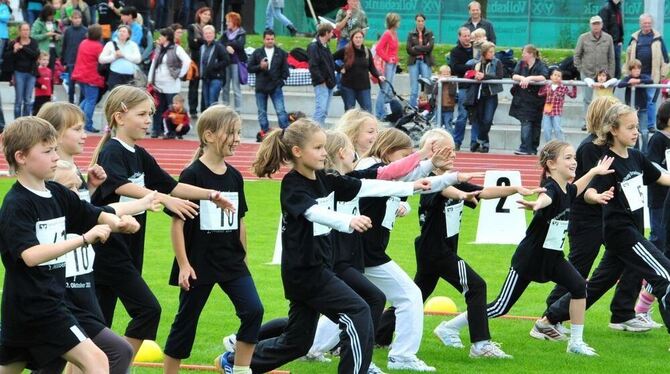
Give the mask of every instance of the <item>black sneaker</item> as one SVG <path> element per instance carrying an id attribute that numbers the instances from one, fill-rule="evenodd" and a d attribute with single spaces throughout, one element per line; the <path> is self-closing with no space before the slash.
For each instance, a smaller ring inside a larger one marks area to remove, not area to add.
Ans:
<path id="1" fill-rule="evenodd" d="M 256 141 L 259 143 L 262 142 L 265 137 L 267 134 L 267 132 L 262 130 L 261 130 L 257 133 L 256 137 Z"/>
<path id="2" fill-rule="evenodd" d="M 530 155 L 531 153 L 525 151 L 519 150 L 518 149 L 513 152 L 516 155 Z"/>
<path id="3" fill-rule="evenodd" d="M 86 126 L 85 131 L 92 133 L 98 133 L 101 131 L 92 127 L 87 127 Z"/>
<path id="4" fill-rule="evenodd" d="M 336 89 L 333 90 L 332 96 L 341 96 L 341 90 L 336 88 Z"/>
<path id="5" fill-rule="evenodd" d="M 176 138 L 180 140 L 184 139 L 183 138 L 183 136 L 181 135 L 177 135 Z"/>
<path id="6" fill-rule="evenodd" d="M 482 146 L 480 150 L 478 151 L 481 153 L 489 153 L 489 147 L 487 146 Z"/>
<path id="7" fill-rule="evenodd" d="M 586 125 L 583 125 L 581 129 L 581 131 L 587 131 Z"/>
<path id="8" fill-rule="evenodd" d="M 295 37 L 298 32 L 296 28 L 292 25 L 290 25 L 286 27 L 289 31 L 291 37 Z"/>
<path id="9" fill-rule="evenodd" d="M 650 134 L 652 134 L 656 132 L 658 130 L 654 127 L 650 127 L 652 128 L 648 128 L 649 135 Z"/>
<path id="10" fill-rule="evenodd" d="M 457 144 L 456 146 L 455 144 L 455 151 L 460 151 L 461 149 L 461 144 Z"/>
<path id="11" fill-rule="evenodd" d="M 155 139 L 159 137 L 159 135 L 155 133 L 151 133 L 150 137 L 153 139 Z"/>
<path id="12" fill-rule="evenodd" d="M 470 147 L 470 151 L 474 153 L 475 152 L 477 152 L 480 146 L 480 144 L 478 143 L 472 143 Z"/>

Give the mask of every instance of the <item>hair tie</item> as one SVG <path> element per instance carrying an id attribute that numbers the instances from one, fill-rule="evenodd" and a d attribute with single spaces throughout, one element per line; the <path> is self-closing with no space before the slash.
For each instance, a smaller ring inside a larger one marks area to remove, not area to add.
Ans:
<path id="1" fill-rule="evenodd" d="M 281 130 L 280 139 L 283 139 L 285 132 L 286 128 L 284 128 Z"/>
<path id="2" fill-rule="evenodd" d="M 111 133 L 111 127 L 108 125 L 106 125 L 103 130 L 104 133 L 107 134 Z"/>
<path id="3" fill-rule="evenodd" d="M 128 112 L 128 108 L 124 102 L 121 102 L 120 104 L 123 111 L 124 112 Z"/>

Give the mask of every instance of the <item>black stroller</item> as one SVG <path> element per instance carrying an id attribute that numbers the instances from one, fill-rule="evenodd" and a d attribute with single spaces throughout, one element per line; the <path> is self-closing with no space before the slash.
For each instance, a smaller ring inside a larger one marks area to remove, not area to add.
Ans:
<path id="1" fill-rule="evenodd" d="M 390 88 L 391 92 L 394 97 L 390 103 L 391 110 L 391 114 L 386 116 L 385 121 L 393 123 L 394 127 L 404 132 L 410 136 L 414 145 L 418 146 L 420 140 L 423 134 L 432 127 L 430 120 L 431 116 L 422 114 L 417 107 L 412 106 L 405 98 L 397 94 L 392 84 L 385 82 Z"/>

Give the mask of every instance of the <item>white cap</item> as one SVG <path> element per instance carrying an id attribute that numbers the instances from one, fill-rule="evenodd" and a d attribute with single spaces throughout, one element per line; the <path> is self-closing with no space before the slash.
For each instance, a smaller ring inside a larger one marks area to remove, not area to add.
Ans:
<path id="1" fill-rule="evenodd" d="M 597 15 L 590 18 L 590 24 L 599 23 L 603 23 L 602 18 L 599 16 Z"/>

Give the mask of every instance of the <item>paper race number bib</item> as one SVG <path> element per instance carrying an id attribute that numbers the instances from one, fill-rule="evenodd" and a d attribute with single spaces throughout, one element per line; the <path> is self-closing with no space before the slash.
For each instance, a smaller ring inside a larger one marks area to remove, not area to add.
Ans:
<path id="1" fill-rule="evenodd" d="M 568 226 L 569 221 L 563 220 L 552 219 L 549 225 L 549 229 L 546 236 L 545 240 L 543 244 L 543 248 L 559 251 L 563 251 L 565 236 L 567 232 Z"/>
<path id="2" fill-rule="evenodd" d="M 214 203 L 208 200 L 200 200 L 200 229 L 204 231 L 224 231 L 237 230 L 239 227 L 239 223 L 237 210 L 239 205 L 239 197 L 238 192 L 220 192 L 221 196 L 229 200 L 233 203 L 236 212 L 228 214 Z"/>
<path id="3" fill-rule="evenodd" d="M 83 188 L 78 190 L 78 195 L 80 199 L 81 200 L 90 203 L 91 199 L 90 198 L 90 193 L 88 189 L 87 188 Z"/>
<path id="4" fill-rule="evenodd" d="M 328 196 L 316 199 L 317 205 L 326 209 L 333 210 L 334 204 L 334 192 L 331 192 Z M 330 233 L 331 229 L 330 227 L 317 223 L 313 223 L 313 235 L 316 236 L 326 235 L 326 234 Z"/>
<path id="5" fill-rule="evenodd" d="M 665 152 L 665 157 L 666 165 L 665 163 L 666 170 L 669 170 L 670 168 L 670 149 L 666 149 Z"/>
<path id="6" fill-rule="evenodd" d="M 144 173 L 142 173 L 138 175 L 134 175 L 128 179 L 130 182 L 141 187 L 145 187 Z M 120 196 L 119 202 L 123 203 L 124 202 L 131 202 L 137 200 L 136 198 L 133 198 L 125 196 Z M 146 213 L 143 211 L 136 214 L 134 215 L 140 215 Z"/>
<path id="7" fill-rule="evenodd" d="M 642 191 L 643 185 L 643 175 L 639 175 L 635 177 L 621 183 L 621 187 L 624 194 L 628 202 L 631 211 L 635 211 L 645 206 L 644 196 Z"/>
<path id="8" fill-rule="evenodd" d="M 93 248 L 89 243 L 89 245 L 76 248 L 75 250 L 69 252 L 65 255 L 66 271 L 66 277 L 73 277 L 91 273 L 93 270 L 93 265 L 95 254 Z M 67 234 L 67 239 L 79 237 L 78 235 L 71 234 Z"/>
<path id="9" fill-rule="evenodd" d="M 457 204 L 453 205 L 448 205 L 445 202 L 444 215 L 445 213 L 446 229 L 447 237 L 452 237 L 460 233 L 461 218 L 463 212 L 464 202 L 462 201 Z"/>
<path id="10" fill-rule="evenodd" d="M 48 220 L 35 222 L 36 236 L 40 244 L 54 244 L 66 240 L 66 225 L 65 216 Z M 48 266 L 61 264 L 65 261 L 63 256 L 41 263 L 40 266 Z"/>
<path id="11" fill-rule="evenodd" d="M 356 216 L 360 214 L 359 202 L 359 198 L 354 198 L 354 199 L 350 201 L 342 202 L 338 201 L 336 205 L 336 210 L 341 213 L 348 214 Z"/>
<path id="12" fill-rule="evenodd" d="M 396 213 L 400 203 L 400 198 L 396 197 L 389 197 L 386 203 L 386 209 L 384 217 L 381 225 L 389 230 L 392 230 L 396 217 Z"/>

